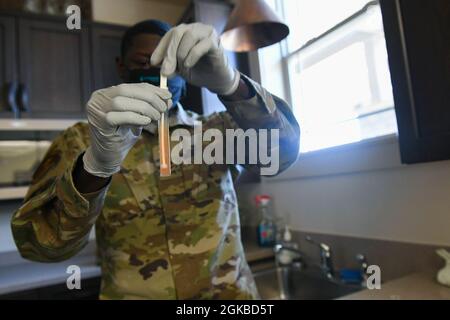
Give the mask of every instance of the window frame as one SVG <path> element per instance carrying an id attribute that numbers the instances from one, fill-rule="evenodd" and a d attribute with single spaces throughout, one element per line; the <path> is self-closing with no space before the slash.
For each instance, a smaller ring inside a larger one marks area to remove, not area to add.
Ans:
<path id="1" fill-rule="evenodd" d="M 400 155 L 398 133 L 392 133 L 351 143 L 334 146 L 299 154 L 299 160 L 294 163 L 290 169 L 277 176 L 271 177 L 262 177 L 262 183 L 276 183 L 281 181 L 290 180 L 312 179 L 316 178 L 356 174 L 361 174 L 374 171 L 406 167 L 401 162 Z M 369 1 L 362 9 L 345 19 L 324 33 L 309 41 L 299 48 L 288 53 L 288 45 L 286 40 L 278 44 L 284 90 L 282 97 L 293 106 L 292 99 L 290 78 L 288 66 L 289 64 L 289 58 L 294 57 L 296 53 L 310 46 L 314 43 L 345 25 L 346 25 L 365 13 L 373 5 L 380 5 L 380 0 Z M 253 67 L 251 69 L 257 79 L 262 80 L 261 63 L 262 58 L 260 54 L 256 53 L 250 55 L 250 63 Z M 283 9 L 282 0 L 275 0 L 277 12 L 283 14 Z M 396 109 L 393 104 L 373 113 L 380 113 Z M 366 116 L 364 114 L 359 117 Z"/>
<path id="2" fill-rule="evenodd" d="M 319 35 L 309 40 L 304 44 L 298 48 L 290 51 L 286 40 L 279 44 L 280 58 L 283 72 L 282 77 L 285 88 L 284 91 L 284 97 L 293 108 L 293 99 L 291 91 L 291 75 L 289 69 L 289 65 L 293 59 L 297 59 L 298 54 L 306 51 L 315 45 L 321 42 L 330 35 L 334 34 L 343 28 L 353 23 L 358 19 L 368 13 L 371 8 L 375 6 L 381 7 L 379 0 L 373 0 L 366 3 L 362 8 Z M 366 37 L 356 31 L 344 36 L 345 43 L 342 43 L 342 38 L 325 44 L 325 49 L 323 48 L 312 54 L 307 53 L 309 56 L 305 59 L 311 61 L 308 65 L 312 65 L 338 52 L 344 48 L 360 41 Z M 364 139 L 360 141 L 300 153 L 303 156 L 311 153 L 320 152 L 324 150 L 333 149 L 337 147 L 355 144 L 357 145 L 363 142 L 380 141 L 385 137 L 389 140 L 398 135 L 396 132 L 390 134 L 377 136 L 378 137 Z M 346 121 L 363 119 L 374 115 L 396 110 L 394 103 L 385 106 L 378 110 L 363 113 L 354 118 L 344 120 Z M 377 76 L 376 71 L 372 69 L 369 72 L 369 80 L 372 94 L 380 95 L 378 86 L 379 82 Z M 275 0 L 276 11 L 284 18 L 285 7 L 282 0 Z M 366 53 L 368 53 L 367 47 L 374 43 L 371 41 L 363 41 L 364 45 L 366 49 Z M 375 63 L 373 56 L 367 56 L 368 61 Z"/>

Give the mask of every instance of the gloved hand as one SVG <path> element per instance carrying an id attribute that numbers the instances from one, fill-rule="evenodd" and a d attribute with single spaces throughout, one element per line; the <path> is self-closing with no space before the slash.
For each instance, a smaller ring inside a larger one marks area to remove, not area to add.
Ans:
<path id="1" fill-rule="evenodd" d="M 180 75 L 190 84 L 200 87 L 205 87 L 214 93 L 225 96 L 235 93 L 239 85 L 240 77 L 240 73 L 230 66 L 228 59 L 220 42 L 218 35 L 212 26 L 199 23 L 192 24 L 182 24 L 172 29 L 164 36 L 155 50 L 151 58 L 152 65 L 157 66 L 161 65 L 161 73 L 170 78 L 176 74 Z"/>
<path id="2" fill-rule="evenodd" d="M 125 84 L 95 91 L 87 104 L 87 114 L 90 131 L 91 144 L 83 156 L 84 170 L 95 176 L 106 178 L 119 171 L 122 162 L 139 137 L 143 128 L 152 122 L 160 119 L 161 113 L 166 111 L 172 105 L 171 98 L 171 92 L 146 83 L 138 84 Z"/>

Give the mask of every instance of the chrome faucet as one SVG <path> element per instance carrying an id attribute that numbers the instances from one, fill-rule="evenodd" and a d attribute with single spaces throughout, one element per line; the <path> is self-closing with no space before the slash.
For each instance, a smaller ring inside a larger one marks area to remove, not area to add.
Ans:
<path id="1" fill-rule="evenodd" d="M 276 244 L 274 248 L 276 254 L 284 250 L 290 251 L 297 254 L 297 255 L 302 256 L 302 252 L 300 250 L 290 247 L 286 246 L 282 244 Z"/>
<path id="2" fill-rule="evenodd" d="M 288 300 L 291 295 L 292 275 L 292 270 L 294 269 L 298 271 L 304 269 L 303 257 L 303 253 L 299 250 L 291 246 L 280 243 L 274 246 L 274 250 L 277 268 L 277 277 L 278 285 L 280 292 L 280 296 L 281 300 Z M 288 263 L 282 261 L 281 256 L 284 252 L 289 252 L 293 253 L 295 257 L 290 258 Z"/>
<path id="3" fill-rule="evenodd" d="M 368 265 L 366 256 L 362 254 L 357 254 L 356 256 L 356 260 L 359 262 L 360 266 L 361 273 L 366 274 L 367 274 L 367 271 Z"/>
<path id="4" fill-rule="evenodd" d="M 357 254 L 356 256 L 356 260 L 357 260 L 360 266 L 361 280 L 361 286 L 366 287 L 367 285 L 367 281 L 368 277 L 367 272 L 368 264 L 366 256 L 362 254 Z"/>
<path id="5" fill-rule="evenodd" d="M 327 277 L 329 279 L 333 279 L 335 278 L 335 274 L 332 259 L 332 255 L 331 248 L 327 245 L 324 243 L 320 243 L 315 241 L 309 236 L 307 236 L 306 239 L 309 242 L 319 247 L 320 251 L 320 267 Z"/>

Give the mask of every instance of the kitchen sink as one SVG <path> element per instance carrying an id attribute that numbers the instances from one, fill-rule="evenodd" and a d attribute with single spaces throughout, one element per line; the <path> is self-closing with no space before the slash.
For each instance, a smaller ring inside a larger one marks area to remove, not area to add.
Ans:
<path id="1" fill-rule="evenodd" d="M 354 293 L 363 289 L 360 285 L 355 285 L 345 284 L 335 280 L 328 279 L 320 270 L 312 269 L 303 270 L 291 267 L 274 267 L 269 269 L 257 271 L 253 273 L 255 281 L 262 299 L 267 300 L 327 300 L 336 299 Z"/>

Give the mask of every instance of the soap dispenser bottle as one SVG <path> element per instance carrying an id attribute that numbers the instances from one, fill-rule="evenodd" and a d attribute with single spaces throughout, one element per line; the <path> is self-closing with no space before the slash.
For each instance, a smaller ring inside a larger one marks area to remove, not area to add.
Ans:
<path id="1" fill-rule="evenodd" d="M 288 225 L 285 225 L 282 234 L 282 244 L 283 248 L 292 249 L 296 251 L 298 251 L 298 245 L 294 242 L 292 240 L 292 234 L 290 229 Z M 277 258 L 278 259 L 278 263 L 282 265 L 291 265 L 296 258 L 298 258 L 296 253 L 294 251 L 288 250 L 281 250 Z"/>

